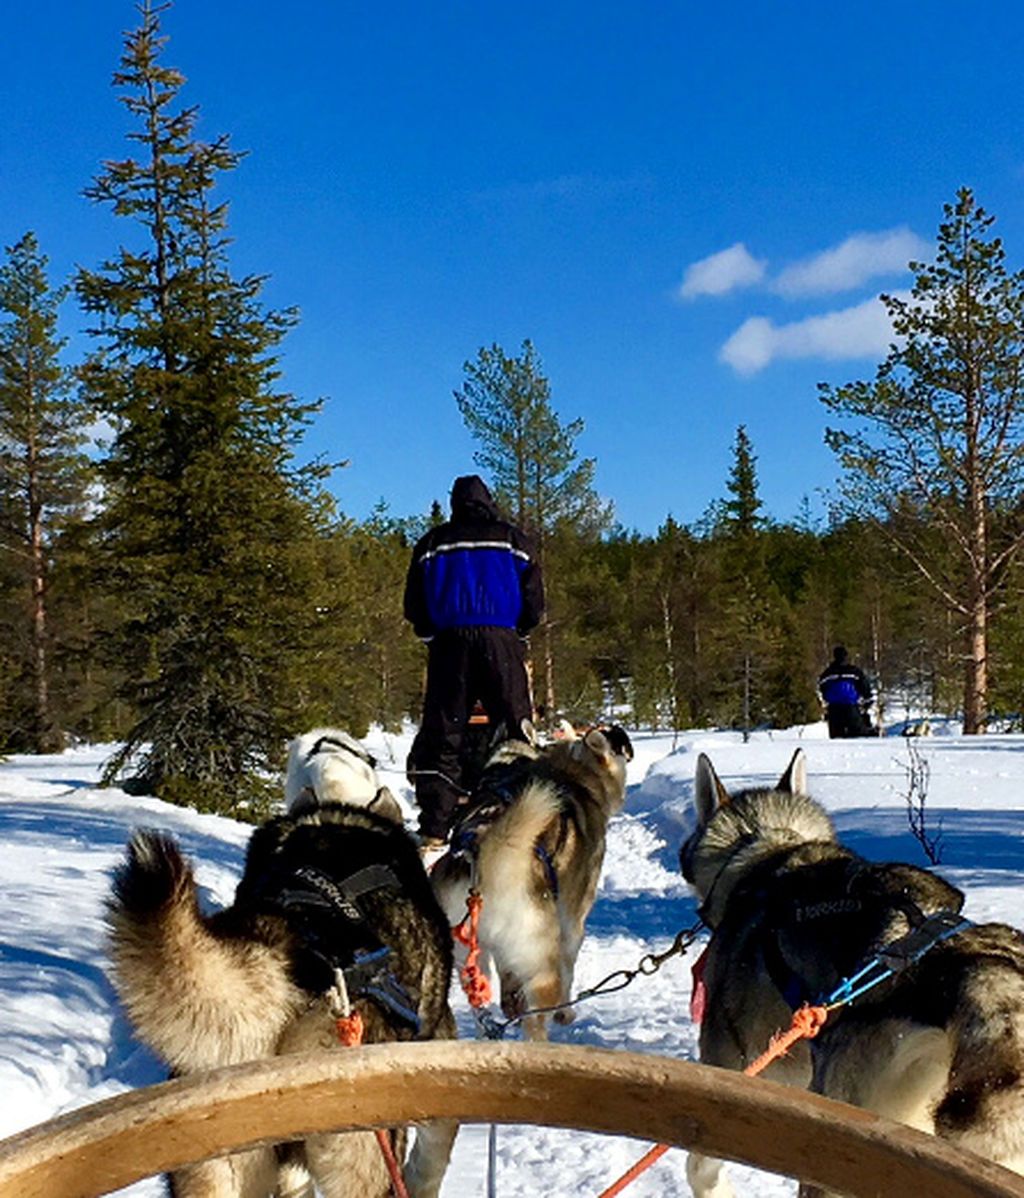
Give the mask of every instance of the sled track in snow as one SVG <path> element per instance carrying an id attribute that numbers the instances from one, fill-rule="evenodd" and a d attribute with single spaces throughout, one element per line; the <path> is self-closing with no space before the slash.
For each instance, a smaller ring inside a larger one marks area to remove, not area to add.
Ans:
<path id="1" fill-rule="evenodd" d="M 773 1083 L 664 1057 L 558 1045 L 432 1042 L 296 1054 L 227 1068 L 127 1093 L 51 1120 L 0 1142 L 0 1193 L 9 1198 L 96 1198 L 145 1177 L 255 1143 L 290 1140 L 315 1132 L 386 1126 L 445 1115 L 465 1121 L 545 1125 L 624 1135 L 701 1151 L 860 1196 L 928 1194 L 930 1198 L 1024 1198 L 1024 1179 L 935 1138 L 848 1106 Z"/>

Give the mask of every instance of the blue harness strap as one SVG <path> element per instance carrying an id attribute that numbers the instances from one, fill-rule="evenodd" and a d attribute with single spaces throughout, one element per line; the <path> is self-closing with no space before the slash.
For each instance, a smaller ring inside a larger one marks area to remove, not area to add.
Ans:
<path id="1" fill-rule="evenodd" d="M 974 925 L 957 912 L 943 910 L 928 916 L 916 927 L 881 950 L 857 972 L 843 981 L 826 997 L 821 999 L 817 1005 L 832 1009 L 849 1004 L 878 985 L 914 964 L 935 946 Z"/>

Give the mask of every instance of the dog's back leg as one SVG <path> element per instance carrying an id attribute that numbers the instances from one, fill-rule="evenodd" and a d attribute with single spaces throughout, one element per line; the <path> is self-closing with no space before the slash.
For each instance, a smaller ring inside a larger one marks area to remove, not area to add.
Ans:
<path id="1" fill-rule="evenodd" d="M 378 1141 L 373 1132 L 333 1133 L 309 1137 L 305 1143 L 310 1169 L 322 1198 L 389 1198 L 392 1192 L 389 1175 Z M 395 1155 L 401 1160 L 403 1148 L 404 1132 L 399 1132 Z"/>
<path id="2" fill-rule="evenodd" d="M 170 1198 L 265 1198 L 266 1194 L 274 1193 L 277 1174 L 277 1160 L 272 1147 L 261 1147 L 178 1169 L 168 1176 Z"/>
<path id="3" fill-rule="evenodd" d="M 450 1158 L 459 1126 L 456 1121 L 443 1119 L 416 1124 L 414 1143 L 405 1166 L 405 1181 L 411 1198 L 437 1198 Z M 432 1034 L 432 1039 L 451 1040 L 457 1039 L 457 1031 L 454 1017 L 446 1002 L 444 1011 L 437 1021 Z"/>
<path id="4" fill-rule="evenodd" d="M 290 1142 L 276 1146 L 278 1165 L 278 1176 L 275 1198 L 315 1198 L 315 1191 L 306 1158 L 304 1144 L 300 1142 Z"/>
<path id="5" fill-rule="evenodd" d="M 1024 973 L 1017 965 L 988 957 L 971 968 L 962 984 L 951 1030 L 954 1046 L 948 1088 L 936 1110 L 935 1132 L 956 1144 L 990 1159 L 1018 1173 L 1024 1175 Z"/>
<path id="6" fill-rule="evenodd" d="M 734 1192 L 730 1182 L 724 1173 L 724 1161 L 692 1152 L 688 1156 L 686 1166 L 687 1178 L 695 1198 L 733 1198 Z"/>
<path id="7" fill-rule="evenodd" d="M 840 1018 L 833 1030 L 826 1029 L 822 1035 L 812 1088 L 828 1097 L 860 1107 L 882 1116 L 926 1132 L 933 1132 L 935 1107 L 945 1090 L 949 1073 L 951 1050 L 950 1040 L 944 1029 L 924 1026 L 904 1019 L 886 1019 L 850 1029 Z"/>
<path id="8" fill-rule="evenodd" d="M 414 1144 L 405 1169 L 405 1180 L 411 1198 L 437 1198 L 451 1154 L 459 1125 L 455 1120 L 439 1119 L 416 1125 Z"/>

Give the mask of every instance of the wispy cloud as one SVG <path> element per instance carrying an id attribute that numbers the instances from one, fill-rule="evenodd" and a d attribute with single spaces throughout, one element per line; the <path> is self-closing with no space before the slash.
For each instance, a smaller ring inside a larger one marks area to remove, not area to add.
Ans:
<path id="1" fill-rule="evenodd" d="M 581 200 L 602 202 L 635 195 L 650 190 L 651 182 L 649 176 L 639 175 L 621 177 L 578 174 L 567 174 L 555 177 L 523 182 L 513 182 L 476 191 L 472 196 L 473 201 L 485 203 L 528 203 Z"/>
<path id="2" fill-rule="evenodd" d="M 753 257 L 741 241 L 726 249 L 687 266 L 678 294 L 685 299 L 693 299 L 702 296 L 721 296 L 735 290 L 755 284 L 763 279 L 766 269 L 766 262 Z"/>
<path id="3" fill-rule="evenodd" d="M 876 297 L 855 306 L 779 326 L 765 317 L 753 317 L 744 322 L 719 350 L 719 358 L 741 375 L 754 375 L 775 360 L 814 358 L 837 360 L 870 357 L 880 358 L 886 354 L 895 337 L 887 311 L 880 299 Z M 909 293 L 894 293 L 906 297 Z"/>
<path id="4" fill-rule="evenodd" d="M 876 277 L 904 273 L 910 260 L 926 258 L 929 253 L 929 245 L 908 228 L 904 226 L 875 233 L 856 233 L 838 245 L 784 268 L 772 283 L 772 289 L 786 297 L 799 297 L 835 293 L 855 288 Z"/>

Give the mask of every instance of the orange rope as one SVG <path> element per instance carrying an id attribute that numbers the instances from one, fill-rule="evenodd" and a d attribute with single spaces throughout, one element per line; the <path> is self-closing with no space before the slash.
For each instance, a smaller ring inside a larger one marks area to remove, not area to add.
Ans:
<path id="1" fill-rule="evenodd" d="M 597 1198 L 612 1198 L 623 1190 L 668 1151 L 670 1146 L 661 1144 L 652 1148 L 615 1182 L 601 1193 Z"/>
<path id="2" fill-rule="evenodd" d="M 384 1129 L 375 1129 L 375 1135 L 388 1173 L 395 1198 L 410 1198 L 401 1170 L 401 1166 L 396 1158 L 388 1131 Z M 353 1009 L 348 1015 L 336 1019 L 336 1029 L 340 1043 L 346 1047 L 356 1047 L 362 1043 L 364 1031 L 364 1023 L 360 1012 Z"/>
<path id="3" fill-rule="evenodd" d="M 361 1044 L 364 1032 L 364 1025 L 360 1012 L 353 1010 L 348 1016 L 336 1018 L 336 1029 L 339 1041 L 344 1047 L 353 1047 Z"/>
<path id="4" fill-rule="evenodd" d="M 748 1076 L 756 1076 L 775 1060 L 784 1055 L 798 1040 L 815 1038 L 827 1019 L 828 1011 L 827 1007 L 805 1005 L 794 1012 L 790 1028 L 775 1035 L 766 1050 L 742 1072 Z"/>
<path id="5" fill-rule="evenodd" d="M 469 949 L 464 967 L 460 971 L 460 981 L 470 1005 L 476 1008 L 488 1005 L 491 1000 L 491 989 L 489 980 L 479 963 L 481 952 L 478 936 L 478 929 L 482 898 L 476 890 L 471 890 L 467 898 L 467 916 L 451 930 L 454 938 Z"/>
<path id="6" fill-rule="evenodd" d="M 784 1055 L 798 1040 L 815 1038 L 828 1018 L 828 1007 L 805 1005 L 794 1012 L 790 1028 L 775 1035 L 766 1050 L 742 1072 L 747 1076 L 756 1076 L 775 1060 Z M 617 1195 L 669 1150 L 670 1145 L 657 1145 L 651 1149 L 614 1183 L 600 1194 L 597 1198 L 612 1198 Z"/>

